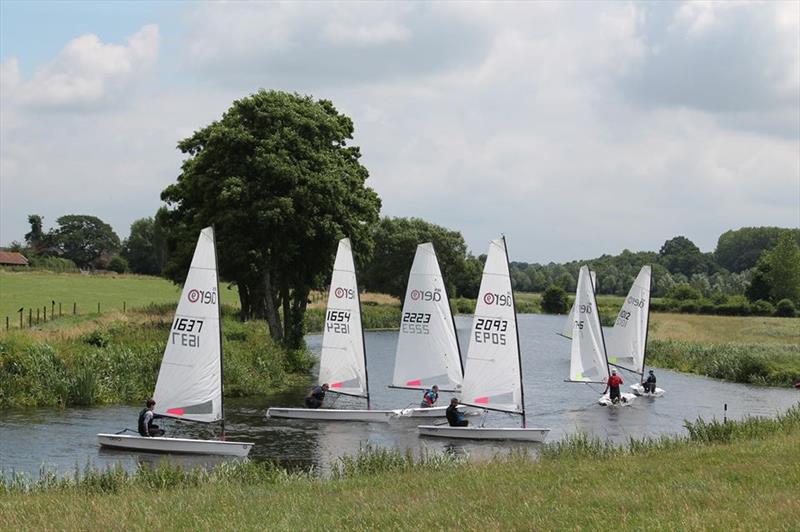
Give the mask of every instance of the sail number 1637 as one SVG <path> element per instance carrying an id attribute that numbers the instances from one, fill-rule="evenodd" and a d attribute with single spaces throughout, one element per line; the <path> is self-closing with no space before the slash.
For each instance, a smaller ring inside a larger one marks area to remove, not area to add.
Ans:
<path id="1" fill-rule="evenodd" d="M 204 320 L 187 318 L 176 318 L 172 328 L 171 338 L 172 344 L 178 345 L 186 347 L 196 348 L 200 346 L 200 330 L 201 332 Z"/>

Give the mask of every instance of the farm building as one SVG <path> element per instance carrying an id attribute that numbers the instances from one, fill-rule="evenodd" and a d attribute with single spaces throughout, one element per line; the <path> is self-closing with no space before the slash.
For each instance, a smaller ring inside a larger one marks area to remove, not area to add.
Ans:
<path id="1" fill-rule="evenodd" d="M 29 262 L 25 256 L 18 252 L 14 252 L 4 251 L 0 250 L 0 266 L 27 266 Z"/>

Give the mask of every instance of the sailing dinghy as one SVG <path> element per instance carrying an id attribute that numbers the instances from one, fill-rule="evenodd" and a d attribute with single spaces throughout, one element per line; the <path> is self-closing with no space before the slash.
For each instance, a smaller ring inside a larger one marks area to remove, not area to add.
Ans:
<path id="1" fill-rule="evenodd" d="M 433 243 L 418 244 L 410 273 L 402 314 L 401 327 L 399 332 L 392 383 L 389 388 L 417 390 L 426 390 L 437 384 L 440 392 L 459 392 L 464 377 L 455 325 Z M 401 414 L 406 417 L 443 417 L 447 406 L 405 408 Z"/>
<path id="2" fill-rule="evenodd" d="M 272 407 L 267 410 L 267 417 L 278 418 L 336 421 L 360 421 L 387 422 L 400 414 L 400 410 L 370 410 L 366 356 L 360 309 L 360 300 L 350 239 L 344 238 L 339 243 L 332 276 L 326 313 L 318 382 L 329 384 L 329 393 L 362 398 L 367 400 L 367 409 L 295 408 Z"/>
<path id="3" fill-rule="evenodd" d="M 657 386 L 654 393 L 645 393 L 643 384 L 645 367 L 647 337 L 649 321 L 649 308 L 652 276 L 650 266 L 643 266 L 633 284 L 618 315 L 610 335 L 608 345 L 609 364 L 616 367 L 635 373 L 640 376 L 640 382 L 630 386 L 634 394 L 638 396 L 661 397 L 665 391 Z"/>
<path id="4" fill-rule="evenodd" d="M 574 325 L 575 302 L 573 304 L 569 312 L 563 329 L 561 333 L 556 333 L 558 335 L 571 340 L 572 338 L 572 332 Z M 596 272 L 591 270 L 590 269 L 590 273 L 592 284 L 596 292 L 597 283 L 596 285 Z"/>
<path id="5" fill-rule="evenodd" d="M 221 440 L 206 440 L 103 433 L 97 435 L 101 447 L 151 452 L 247 456 L 254 443 L 225 441 L 223 394 L 223 359 L 220 322 L 219 284 L 214 229 L 208 226 L 201 231 L 187 277 L 180 298 L 163 357 L 153 398 L 156 403 L 155 413 L 160 416 L 204 423 L 221 422 Z"/>
<path id="6" fill-rule="evenodd" d="M 549 432 L 550 428 L 530 428 L 526 426 L 521 361 L 516 316 L 505 239 L 504 237 L 491 242 L 484 269 L 473 321 L 467 357 L 461 404 L 481 409 L 522 415 L 522 427 L 455 427 L 447 425 L 426 425 L 417 427 L 420 435 L 451 438 L 543 442 Z"/>
<path id="7" fill-rule="evenodd" d="M 602 327 L 600 322 L 593 284 L 587 265 L 580 268 L 574 306 L 575 312 L 573 323 L 569 377 L 565 381 L 580 383 L 606 385 L 610 375 Z M 632 394 L 622 393 L 620 403 L 629 404 L 636 397 Z M 603 405 L 608 406 L 615 404 L 610 400 L 609 394 L 604 394 L 597 402 Z"/>

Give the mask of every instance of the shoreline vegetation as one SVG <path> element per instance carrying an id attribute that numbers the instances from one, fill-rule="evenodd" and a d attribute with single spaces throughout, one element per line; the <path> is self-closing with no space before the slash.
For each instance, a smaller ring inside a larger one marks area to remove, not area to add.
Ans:
<path id="1" fill-rule="evenodd" d="M 687 435 L 630 441 L 622 446 L 578 434 L 541 447 L 536 460 L 528 452 L 509 452 L 484 462 L 473 462 L 446 454 L 414 454 L 367 446 L 354 456 L 341 457 L 330 473 L 323 476 L 314 471 L 292 472 L 268 462 L 227 462 L 210 469 L 185 469 L 164 462 L 156 467 L 144 465 L 131 474 L 118 466 L 99 471 L 90 467 L 66 477 L 44 471 L 36 481 L 20 475 L 4 475 L 0 484 L 0 509 L 6 526 L 15 529 L 49 528 L 55 523 L 67 529 L 114 528 L 123 523 L 132 528 L 297 528 L 311 523 L 329 529 L 416 528 L 436 523 L 437 528 L 475 530 L 597 528 L 607 525 L 610 514 L 622 528 L 664 527 L 669 528 L 740 528 L 743 523 L 757 523 L 764 529 L 793 528 L 799 507 L 800 465 L 796 459 L 800 438 L 800 405 L 774 418 L 751 417 L 736 421 L 698 420 L 686 423 Z M 151 510 L 141 513 L 143 503 Z"/>

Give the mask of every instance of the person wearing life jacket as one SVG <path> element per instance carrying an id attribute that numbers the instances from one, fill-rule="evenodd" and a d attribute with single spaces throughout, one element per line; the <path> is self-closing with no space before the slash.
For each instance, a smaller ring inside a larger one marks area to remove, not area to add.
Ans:
<path id="1" fill-rule="evenodd" d="M 616 370 L 612 370 L 612 374 L 609 378 L 607 382 L 607 386 L 606 391 L 609 392 L 609 396 L 613 404 L 619 403 L 621 395 L 620 392 L 620 386 L 624 383 L 622 378 L 617 374 Z"/>
<path id="2" fill-rule="evenodd" d="M 652 369 L 651 369 L 647 378 L 643 384 L 643 388 L 645 393 L 655 393 L 656 387 L 656 378 Z"/>
<path id="3" fill-rule="evenodd" d="M 457 427 L 465 427 L 469 425 L 469 423 L 465 418 L 463 414 L 457 410 L 458 404 L 458 399 L 454 397 L 451 400 L 450 404 L 446 410 L 446 418 L 450 426 Z"/>
<path id="4" fill-rule="evenodd" d="M 306 408 L 317 409 L 321 407 L 324 401 L 327 390 L 328 392 L 329 386 L 326 382 L 320 386 L 317 386 L 312 389 L 307 396 L 304 401 Z"/>
<path id="5" fill-rule="evenodd" d="M 148 437 L 157 437 L 162 436 L 166 433 L 164 430 L 159 428 L 159 426 L 154 424 L 155 415 L 154 413 L 155 401 L 151 398 L 146 401 L 146 408 L 141 411 L 138 418 L 138 431 L 141 436 Z"/>
<path id="6" fill-rule="evenodd" d="M 422 408 L 429 408 L 433 407 L 438 399 L 438 392 L 439 390 L 438 385 L 434 385 L 432 388 L 425 391 L 420 406 Z"/>

